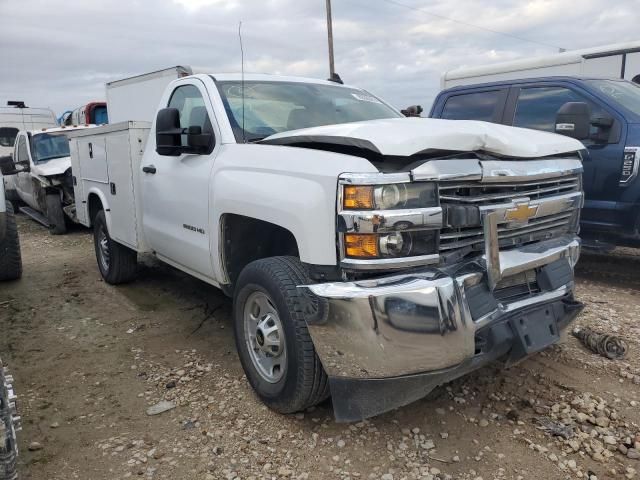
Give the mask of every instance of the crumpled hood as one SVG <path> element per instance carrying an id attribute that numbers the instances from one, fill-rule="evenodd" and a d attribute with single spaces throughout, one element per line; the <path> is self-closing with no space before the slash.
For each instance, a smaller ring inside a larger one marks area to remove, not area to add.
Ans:
<path id="1" fill-rule="evenodd" d="M 64 174 L 71 166 L 71 161 L 70 157 L 62 157 L 60 158 L 52 159 L 42 163 L 33 166 L 32 170 L 32 174 L 44 177 L 59 175 Z"/>
<path id="2" fill-rule="evenodd" d="M 584 149 L 582 143 L 574 139 L 556 134 L 478 121 L 430 119 L 426 118 L 395 118 L 388 119 L 321 126 L 284 132 L 266 137 L 261 143 L 293 146 L 298 145 L 323 144 L 365 149 L 386 156 L 407 156 L 441 150 L 446 151 L 481 151 L 499 156 L 510 157 L 533 158 L 572 152 Z"/>

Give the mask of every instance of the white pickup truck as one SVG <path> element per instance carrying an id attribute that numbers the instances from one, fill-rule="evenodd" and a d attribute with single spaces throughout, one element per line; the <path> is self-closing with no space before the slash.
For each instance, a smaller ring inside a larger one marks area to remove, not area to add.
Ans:
<path id="1" fill-rule="evenodd" d="M 8 188 L 14 190 L 14 195 L 28 206 L 20 208 L 23 212 L 49 228 L 52 235 L 66 234 L 68 221 L 75 221 L 75 203 L 72 181 L 69 142 L 65 134 L 76 130 L 92 128 L 94 125 L 75 125 L 71 127 L 59 127 L 20 131 L 16 137 L 13 155 L 14 162 L 17 166 L 13 174 L 6 174 L 5 182 Z"/>
<path id="2" fill-rule="evenodd" d="M 372 416 L 423 397 L 433 388 L 499 358 L 511 363 L 552 344 L 583 307 L 574 298 L 573 268 L 579 257 L 578 223 L 582 202 L 580 143 L 568 137 L 480 122 L 406 118 L 379 98 L 361 89 L 318 80 L 261 75 L 197 74 L 172 81 L 163 93 L 154 124 L 132 121 L 72 133 L 71 148 L 78 218 L 93 229 L 98 266 L 105 281 L 116 284 L 133 280 L 138 253 L 147 253 L 232 295 L 236 346 L 249 382 L 266 405 L 280 412 L 294 412 L 314 405 L 331 395 L 337 420 L 350 421 Z"/>

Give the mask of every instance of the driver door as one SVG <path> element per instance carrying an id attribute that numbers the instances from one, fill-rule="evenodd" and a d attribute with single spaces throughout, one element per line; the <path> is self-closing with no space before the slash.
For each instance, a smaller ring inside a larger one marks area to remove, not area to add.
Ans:
<path id="1" fill-rule="evenodd" d="M 15 175 L 15 187 L 20 199 L 32 208 L 39 210 L 39 208 L 36 201 L 34 189 L 30 171 L 32 165 L 28 147 L 27 134 L 21 133 L 18 137 L 16 143 L 16 149 L 14 157 L 16 163 L 19 163 L 23 168 L 27 168 L 27 171 L 21 171 Z"/>
<path id="2" fill-rule="evenodd" d="M 151 137 L 142 162 L 141 180 L 143 196 L 143 227 L 147 241 L 158 257 L 178 267 L 185 267 L 191 272 L 209 278 L 214 277 L 210 251 L 209 192 L 212 167 L 220 148 L 218 141 L 211 154 L 181 154 L 177 156 L 158 155 L 155 148 L 155 139 Z M 219 131 L 205 86 L 200 80 L 191 78 L 179 83 L 172 92 L 167 103 L 161 107 L 174 108 L 179 111 L 180 127 L 185 130 L 192 126 L 200 126 L 203 132 L 211 133 L 219 139 Z M 187 146 L 187 135 L 182 135 L 182 145 Z"/>

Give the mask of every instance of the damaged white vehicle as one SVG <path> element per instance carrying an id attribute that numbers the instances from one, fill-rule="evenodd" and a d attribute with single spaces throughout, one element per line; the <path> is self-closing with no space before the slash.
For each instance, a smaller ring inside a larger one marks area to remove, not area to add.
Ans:
<path id="1" fill-rule="evenodd" d="M 138 253 L 148 253 L 232 295 L 236 344 L 246 376 L 259 397 L 277 412 L 292 412 L 308 408 L 332 395 L 335 414 L 340 421 L 359 420 L 414 401 L 437 386 L 498 359 L 513 363 L 554 343 L 583 307 L 574 298 L 573 269 L 579 254 L 578 223 L 582 201 L 580 142 L 564 136 L 480 122 L 405 118 L 397 110 L 362 89 L 317 80 L 263 75 L 197 74 L 172 81 L 161 96 L 154 124 L 132 120 L 70 135 L 79 221 L 93 228 L 98 267 L 106 282 L 117 284 L 134 278 Z"/>
<path id="2" fill-rule="evenodd" d="M 75 206 L 68 139 L 66 134 L 75 130 L 93 128 L 89 126 L 78 126 L 76 127 L 66 127 L 44 128 L 40 130 L 19 132 L 16 138 L 13 156 L 16 174 L 6 176 L 7 186 L 15 191 L 20 201 L 28 206 L 20 208 L 21 211 L 49 228 L 52 235 L 66 234 L 68 221 L 75 221 Z"/>

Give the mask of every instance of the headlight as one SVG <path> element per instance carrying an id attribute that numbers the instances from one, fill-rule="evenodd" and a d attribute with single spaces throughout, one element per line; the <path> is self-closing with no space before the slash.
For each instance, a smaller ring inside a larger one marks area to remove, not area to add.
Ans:
<path id="1" fill-rule="evenodd" d="M 410 257 L 428 255 L 434 254 L 437 250 L 437 232 L 433 230 L 420 230 L 422 231 L 400 232 L 393 232 L 381 234 L 369 234 L 351 233 L 345 234 L 344 239 L 345 254 L 347 258 L 360 259 L 373 259 L 396 258 Z"/>
<path id="2" fill-rule="evenodd" d="M 435 184 L 424 182 L 404 183 L 382 185 L 344 185 L 342 209 L 349 210 L 392 210 L 401 209 L 424 208 L 437 205 L 437 190 Z"/>

